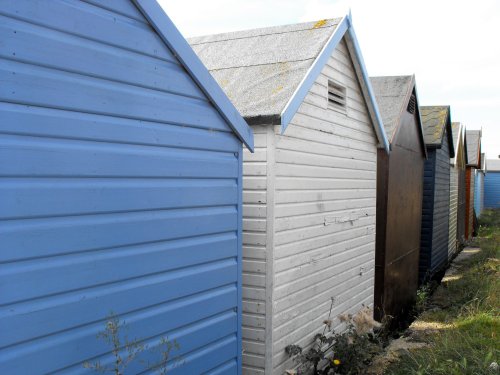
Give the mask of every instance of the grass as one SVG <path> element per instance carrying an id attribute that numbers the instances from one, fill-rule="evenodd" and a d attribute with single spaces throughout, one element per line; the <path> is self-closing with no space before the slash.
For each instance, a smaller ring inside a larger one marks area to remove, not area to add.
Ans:
<path id="1" fill-rule="evenodd" d="M 500 362 L 500 300 L 500 210 L 490 210 L 484 212 L 481 218 L 479 235 L 474 244 L 480 247 L 481 251 L 458 264 L 458 271 L 438 288 L 432 297 L 426 302 L 431 308 L 423 312 L 415 322 L 415 326 L 423 328 L 416 338 L 428 343 L 427 347 L 404 354 L 399 361 L 391 365 L 384 374 L 391 375 L 406 375 L 410 374 L 433 375 L 484 375 L 500 374 L 500 370 L 489 367 L 494 362 Z"/>

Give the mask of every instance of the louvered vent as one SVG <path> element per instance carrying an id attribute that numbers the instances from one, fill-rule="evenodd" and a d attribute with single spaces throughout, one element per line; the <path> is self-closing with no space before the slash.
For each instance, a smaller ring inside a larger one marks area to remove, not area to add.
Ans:
<path id="1" fill-rule="evenodd" d="M 328 81 L 328 103 L 331 107 L 343 110 L 345 111 L 346 107 L 346 87 L 340 85 L 332 81 Z"/>
<path id="2" fill-rule="evenodd" d="M 416 99 L 415 95 L 411 95 L 411 97 L 408 104 L 407 111 L 412 114 L 414 114 L 416 109 Z"/>

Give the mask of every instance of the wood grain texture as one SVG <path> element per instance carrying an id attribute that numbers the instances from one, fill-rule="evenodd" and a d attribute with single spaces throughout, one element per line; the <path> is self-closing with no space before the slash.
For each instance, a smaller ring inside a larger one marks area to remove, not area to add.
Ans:
<path id="1" fill-rule="evenodd" d="M 425 154 L 422 150 L 422 143 L 420 133 L 420 124 L 418 113 L 411 114 L 406 110 L 407 104 L 406 100 L 391 145 L 391 152 L 388 156 L 383 149 L 378 151 L 377 196 L 377 227 L 376 271 L 375 280 L 375 317 L 380 320 L 387 314 L 395 318 L 407 313 L 415 300 L 418 286 L 418 270 L 421 230 L 423 182 L 423 175 Z"/>
<path id="2" fill-rule="evenodd" d="M 442 137 L 442 143 L 440 148 L 428 148 L 428 159 L 425 163 L 424 170 L 424 188 L 422 218 L 421 241 L 419 272 L 419 283 L 423 282 L 445 267 L 448 261 L 450 205 L 450 155 L 448 137 L 447 135 L 448 127 L 446 127 Z"/>
<path id="3" fill-rule="evenodd" d="M 362 302 L 370 306 L 373 302 L 373 280 L 374 276 L 376 163 L 377 139 L 347 47 L 342 40 L 330 57 L 283 135 L 276 131 L 276 183 L 274 268 L 273 373 L 280 374 L 294 365 L 283 351 L 287 344 L 309 345 L 312 336 L 322 327 L 321 323 L 328 314 L 331 296 L 336 298 L 334 315 L 359 309 Z M 326 97 L 328 79 L 332 79 L 347 87 L 347 115 L 328 109 Z M 347 292 L 348 284 L 352 289 Z"/>
<path id="4" fill-rule="evenodd" d="M 132 2 L 123 0 L 35 0 L 5 0 L 0 8 L 0 159 L 7 161 L 0 166 L 0 290 L 0 374 L 81 373 L 83 360 L 112 361 L 109 345 L 95 337 L 102 330 L 111 311 L 126 322 L 129 338 L 137 338 L 156 349 L 163 335 L 179 343 L 183 364 L 168 373 L 234 374 L 241 371 L 242 260 L 241 256 L 242 226 L 242 143 L 229 124 Z M 145 371 L 139 360 L 158 362 L 148 350 L 126 369 L 132 373 Z M 257 230 L 262 223 L 257 219 L 252 223 Z"/>

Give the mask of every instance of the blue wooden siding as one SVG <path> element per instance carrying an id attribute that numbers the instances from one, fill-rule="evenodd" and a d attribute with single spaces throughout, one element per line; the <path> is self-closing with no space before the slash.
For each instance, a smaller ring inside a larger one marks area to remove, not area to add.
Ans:
<path id="1" fill-rule="evenodd" d="M 449 147 L 445 130 L 441 149 L 428 149 L 428 159 L 425 163 L 424 170 L 424 186 L 422 220 L 420 257 L 419 270 L 419 278 L 421 282 L 441 269 L 446 265 L 448 257 L 449 219 L 450 172 L 449 163 Z"/>
<path id="2" fill-rule="evenodd" d="M 484 208 L 500 208 L 500 171 L 488 171 L 484 179 Z"/>
<path id="3" fill-rule="evenodd" d="M 484 173 L 480 170 L 475 170 L 475 184 L 474 203 L 474 207 L 477 217 L 480 217 L 484 207 Z"/>
<path id="4" fill-rule="evenodd" d="M 238 373 L 241 362 L 241 142 L 130 1 L 40 1 L 3 1 L 0 10 L 0 159 L 0 263 L 0 374 L 83 373 L 82 360 L 111 361 L 109 345 L 96 338 L 111 310 L 126 322 L 129 336 L 155 346 L 163 335 L 178 342 L 181 348 L 172 355 L 182 355 L 183 365 L 168 373 Z M 142 366 L 135 362 L 128 370 L 137 374 Z M 152 359 L 147 351 L 142 359 Z"/>

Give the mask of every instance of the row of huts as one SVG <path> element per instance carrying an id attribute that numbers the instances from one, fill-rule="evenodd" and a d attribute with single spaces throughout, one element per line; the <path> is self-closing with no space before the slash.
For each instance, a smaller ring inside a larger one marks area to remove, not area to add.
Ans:
<path id="1" fill-rule="evenodd" d="M 418 285 L 439 273 L 474 233 L 474 206 L 478 215 L 483 208 L 484 156 L 481 152 L 481 132 L 468 130 L 452 118 L 449 106 L 419 106 L 415 76 L 368 77 L 350 15 L 322 21 L 198 37 L 186 41 L 154 0 L 12 1 L 2 3 L 0 66 L 0 191 L 0 372 L 5 374 L 84 373 L 83 361 L 113 367 L 112 347 L 101 337 L 111 313 L 124 323 L 118 335 L 126 355 L 125 337 L 145 342 L 124 373 L 142 373 L 144 361 L 155 365 L 166 338 L 177 344 L 170 353 L 169 374 L 281 374 L 293 365 L 284 348 L 292 343 L 307 347 L 329 313 L 333 299 L 332 317 L 358 311 L 363 304 L 374 307 L 376 319 L 404 314 L 414 301 Z"/>

